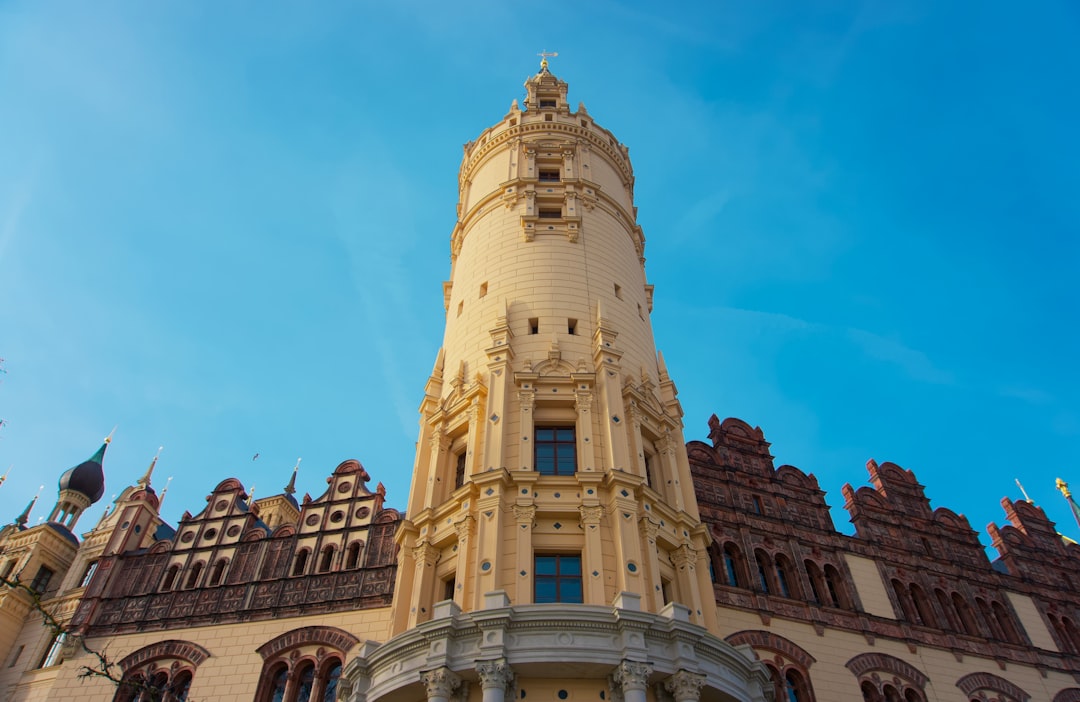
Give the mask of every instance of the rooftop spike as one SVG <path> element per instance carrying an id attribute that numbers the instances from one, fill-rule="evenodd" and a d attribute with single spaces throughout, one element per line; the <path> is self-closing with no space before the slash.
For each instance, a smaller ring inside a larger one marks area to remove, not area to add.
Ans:
<path id="1" fill-rule="evenodd" d="M 1023 495 L 1026 502 L 1030 504 L 1034 504 L 1034 501 L 1031 499 L 1021 483 L 1017 477 L 1015 482 Z"/>
<path id="2" fill-rule="evenodd" d="M 165 486 L 162 491 L 158 499 L 158 508 L 159 514 L 164 501 L 164 500 L 170 484 L 173 478 L 172 476 L 167 478 Z"/>
<path id="3" fill-rule="evenodd" d="M 27 505 L 21 514 L 15 519 L 14 523 L 21 530 L 25 529 L 31 512 L 36 503 L 45 485 L 41 485 L 37 493 Z"/>
<path id="4" fill-rule="evenodd" d="M 13 464 L 11 464 L 5 473 L 1 476 L 0 477 L 0 485 L 1 485 L 5 482 L 9 475 L 12 468 L 13 468 Z"/>
<path id="5" fill-rule="evenodd" d="M 152 474 L 158 460 L 163 449 L 163 446 L 160 446 L 156 454 L 144 475 L 137 481 L 137 485 L 142 489 L 146 489 L 150 487 Z"/>
<path id="6" fill-rule="evenodd" d="M 287 485 L 284 489 L 284 493 L 288 495 L 292 495 L 296 492 L 295 483 L 300 463 L 302 459 L 298 457 L 297 461 L 292 472 L 290 479 Z"/>

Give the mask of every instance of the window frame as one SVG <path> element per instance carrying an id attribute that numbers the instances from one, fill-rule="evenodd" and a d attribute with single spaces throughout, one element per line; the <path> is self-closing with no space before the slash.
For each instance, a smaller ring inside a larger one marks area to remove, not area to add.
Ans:
<path id="1" fill-rule="evenodd" d="M 572 425 L 539 425 L 534 428 L 533 446 L 534 470 L 542 475 L 563 476 L 573 476 L 577 471 L 577 437 L 576 426 Z M 570 451 L 569 462 L 572 469 L 568 471 L 561 469 L 561 463 L 566 462 L 566 458 L 560 459 L 560 448 L 568 447 Z M 550 458 L 550 467 L 548 466 L 549 460 L 540 456 L 542 447 L 552 447 L 552 454 Z M 569 432 L 569 438 L 560 438 L 560 432 Z M 541 436 L 541 432 L 551 432 L 551 438 Z"/>
<path id="2" fill-rule="evenodd" d="M 535 553 L 533 560 L 533 602 L 537 604 L 571 603 L 584 604 L 584 579 L 582 573 L 583 564 L 581 553 Z M 542 583 L 554 583 L 553 599 L 539 597 L 539 592 Z M 554 573 L 541 573 L 540 559 L 554 559 Z M 564 584 L 576 584 L 577 599 L 572 599 L 573 593 L 567 593 L 568 599 L 564 595 Z M 570 568 L 564 569 L 563 564 L 569 565 L 576 561 L 576 573 L 571 572 Z"/>

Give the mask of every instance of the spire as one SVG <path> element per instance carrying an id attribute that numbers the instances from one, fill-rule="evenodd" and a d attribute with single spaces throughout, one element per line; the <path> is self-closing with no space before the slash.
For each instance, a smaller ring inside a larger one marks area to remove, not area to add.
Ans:
<path id="1" fill-rule="evenodd" d="M 164 500 L 170 484 L 173 477 L 171 476 L 167 478 L 165 486 L 160 495 L 158 499 L 158 508 L 159 514 L 164 501 Z"/>
<path id="2" fill-rule="evenodd" d="M 1062 479 L 1058 478 L 1056 481 L 1056 486 L 1069 504 L 1074 518 L 1080 527 L 1080 508 L 1073 498 L 1067 484 Z"/>
<path id="3" fill-rule="evenodd" d="M 1031 499 L 1021 483 L 1018 478 L 1014 479 L 1017 485 L 1024 497 L 1025 501 L 1030 504 L 1034 504 L 1034 501 Z"/>
<path id="4" fill-rule="evenodd" d="M 296 492 L 295 483 L 300 463 L 302 459 L 298 458 L 289 481 L 287 485 L 284 489 L 285 494 L 291 496 Z"/>
<path id="5" fill-rule="evenodd" d="M 45 485 L 41 485 L 37 493 L 27 505 L 21 514 L 15 519 L 14 524 L 21 530 L 25 529 L 29 519 L 29 516 L 39 497 Z"/>
<path id="6" fill-rule="evenodd" d="M 0 477 L 0 485 L 1 485 L 5 482 L 9 475 L 12 468 L 13 468 L 13 464 L 10 464 L 6 472 L 1 476 Z"/>
<path id="7" fill-rule="evenodd" d="M 163 447 L 159 446 L 157 453 L 153 459 L 144 475 L 137 481 L 137 485 L 144 490 L 150 487 L 152 473 L 160 456 Z"/>

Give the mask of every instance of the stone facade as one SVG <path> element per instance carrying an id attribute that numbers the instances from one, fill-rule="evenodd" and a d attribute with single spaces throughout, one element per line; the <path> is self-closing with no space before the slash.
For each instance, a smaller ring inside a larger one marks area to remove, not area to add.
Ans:
<path id="1" fill-rule="evenodd" d="M 355 460 L 334 468 L 323 495 L 295 500 L 292 480 L 282 493 L 254 501 L 235 478 L 219 482 L 198 514 L 186 513 L 175 527 L 163 522 L 149 470 L 80 541 L 71 532 L 79 515 L 102 491 L 97 479 L 105 449 L 64 475 L 52 522 L 26 530 L 26 518 L 0 531 L 0 573 L 34 579 L 44 606 L 66 626 L 67 636 L 53 639 L 25 590 L 0 591 L 0 700 L 148 700 L 150 687 L 171 700 L 509 702 L 516 699 L 652 702 L 877 701 L 1008 702 L 1080 700 L 1080 546 L 1064 541 L 1040 509 L 1025 502 L 1004 502 L 1008 525 L 989 528 L 999 558 L 991 563 L 966 519 L 945 508 L 933 509 L 913 473 L 890 463 L 867 463 L 871 486 L 842 491 L 856 534 L 837 533 L 817 480 L 792 466 L 775 467 L 763 432 L 737 419 L 710 418 L 708 441 L 686 443 L 676 388 L 655 348 L 650 319 L 653 291 L 644 270 L 645 235 L 637 224 L 629 152 L 580 105 L 572 110 L 566 85 L 545 64 L 526 84 L 526 99 L 466 146 L 459 179 L 458 220 L 451 234 L 451 276 L 444 286 L 446 332 L 423 396 L 411 492 L 405 514 L 385 506 L 385 492 Z M 93 652 L 107 651 L 122 685 L 82 674 L 100 664 Z"/>

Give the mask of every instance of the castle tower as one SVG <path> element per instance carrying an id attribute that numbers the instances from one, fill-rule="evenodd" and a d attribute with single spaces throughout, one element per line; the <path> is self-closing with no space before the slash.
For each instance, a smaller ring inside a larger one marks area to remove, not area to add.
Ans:
<path id="1" fill-rule="evenodd" d="M 428 700 L 467 696 L 467 681 L 479 681 L 484 702 L 499 702 L 515 687 L 566 698 L 571 688 L 617 694 L 643 702 L 646 688 L 657 683 L 682 702 L 700 698 L 758 700 L 770 686 L 762 667 L 707 632 L 718 630 L 707 553 L 710 538 L 697 513 L 675 387 L 655 349 L 650 319 L 652 292 L 644 271 L 644 236 L 636 221 L 634 177 L 627 149 L 580 105 L 574 112 L 567 101 L 568 86 L 549 71 L 545 58 L 539 73 L 527 80 L 524 109 L 515 102 L 503 119 L 466 145 L 459 177 L 458 221 L 451 235 L 451 277 L 444 285 L 447 330 L 421 405 L 420 433 L 408 510 L 396 537 L 401 548 L 392 617 L 393 640 L 367 650 L 350 668 L 354 700 L 377 699 L 423 681 Z M 471 626 L 486 631 L 474 644 L 465 644 L 456 632 Z M 431 645 L 417 657 L 417 635 Z"/>

